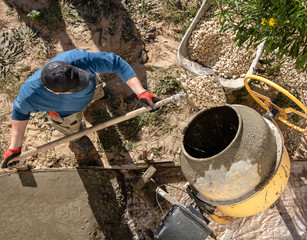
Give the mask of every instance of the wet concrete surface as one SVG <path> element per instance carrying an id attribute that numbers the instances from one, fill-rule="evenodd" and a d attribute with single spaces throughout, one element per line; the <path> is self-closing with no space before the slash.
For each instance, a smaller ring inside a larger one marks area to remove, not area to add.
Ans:
<path id="1" fill-rule="evenodd" d="M 121 178 L 120 173 L 116 171 L 85 169 L 74 169 L 67 171 L 41 172 L 7 173 L 1 173 L 0 178 L 0 186 L 1 190 L 0 201 L 0 222 L 1 226 L 0 239 L 22 239 L 26 240 L 45 239 L 131 239 L 131 234 L 128 227 L 120 222 L 126 203 L 125 194 Z"/>

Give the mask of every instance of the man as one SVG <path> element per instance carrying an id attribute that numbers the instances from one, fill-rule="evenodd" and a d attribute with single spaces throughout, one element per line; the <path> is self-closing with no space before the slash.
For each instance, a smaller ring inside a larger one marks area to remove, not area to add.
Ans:
<path id="1" fill-rule="evenodd" d="M 127 84 L 140 100 L 146 103 L 155 109 L 154 104 L 161 99 L 145 90 L 130 65 L 118 56 L 112 53 L 98 52 L 87 52 L 83 50 L 75 50 L 65 51 L 54 58 L 41 69 L 37 71 L 31 76 L 27 80 L 22 86 L 17 97 L 13 103 L 11 141 L 9 146 L 1 162 L 1 167 L 5 168 L 10 160 L 17 156 L 21 153 L 23 139 L 31 112 L 48 112 L 50 121 L 56 129 L 67 135 L 80 131 L 84 128 L 84 124 L 82 120 L 82 113 L 85 109 L 93 100 L 97 100 L 103 96 L 103 90 L 96 87 L 95 73 L 115 73 Z M 81 150 L 88 150 L 92 148 L 93 144 L 87 136 L 85 136 L 73 142 Z"/>

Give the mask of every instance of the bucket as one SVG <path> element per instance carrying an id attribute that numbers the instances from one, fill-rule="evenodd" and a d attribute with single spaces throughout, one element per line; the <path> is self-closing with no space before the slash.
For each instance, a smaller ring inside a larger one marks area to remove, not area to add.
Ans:
<path id="1" fill-rule="evenodd" d="M 268 207 L 275 202 L 282 192 L 288 180 L 290 168 L 288 165 L 289 158 L 283 146 L 282 138 L 277 128 L 269 121 L 265 119 L 256 111 L 248 107 L 240 105 L 227 105 L 200 111 L 194 116 L 184 131 L 182 141 L 181 166 L 184 176 L 190 183 L 197 197 L 202 201 L 211 205 L 218 207 L 221 212 L 234 217 L 249 216 L 257 213 Z M 267 188 L 272 184 L 274 185 L 273 190 Z M 253 206 L 256 199 L 257 207 Z M 283 171 L 284 168 L 289 170 Z M 276 193 L 275 188 L 278 189 Z"/>

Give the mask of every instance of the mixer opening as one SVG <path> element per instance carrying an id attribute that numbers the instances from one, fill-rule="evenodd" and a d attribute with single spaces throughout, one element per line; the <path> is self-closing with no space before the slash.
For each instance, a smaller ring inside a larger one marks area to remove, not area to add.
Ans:
<path id="1" fill-rule="evenodd" d="M 191 156 L 195 158 L 207 158 L 215 155 L 219 153 L 225 149 L 232 141 L 235 137 L 238 131 L 239 125 L 239 118 L 237 112 L 233 108 L 226 106 L 222 106 L 209 109 L 204 111 L 195 118 L 189 125 L 185 131 L 183 142 L 186 152 Z"/>

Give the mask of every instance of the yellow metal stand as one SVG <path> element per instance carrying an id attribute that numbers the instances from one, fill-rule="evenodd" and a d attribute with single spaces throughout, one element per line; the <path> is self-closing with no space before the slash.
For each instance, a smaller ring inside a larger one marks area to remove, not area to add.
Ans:
<path id="1" fill-rule="evenodd" d="M 307 129 L 304 129 L 297 126 L 291 123 L 286 119 L 288 119 L 287 114 L 292 113 L 294 113 L 298 115 L 307 119 L 307 107 L 302 104 L 299 100 L 286 90 L 273 82 L 269 80 L 259 76 L 255 75 L 247 75 L 244 80 L 244 83 L 246 88 L 249 93 L 257 102 L 260 105 L 266 110 L 268 111 L 272 108 L 276 109 L 279 113 L 278 120 L 293 128 L 298 131 L 305 133 L 307 133 Z M 274 104 L 271 100 L 271 99 L 256 92 L 251 90 L 251 89 L 248 83 L 248 79 L 257 80 L 263 82 L 272 87 L 282 93 L 298 105 L 305 113 L 303 113 L 294 109 L 289 107 L 284 109 L 280 108 Z M 259 99 L 263 99 L 265 101 L 263 101 Z"/>

